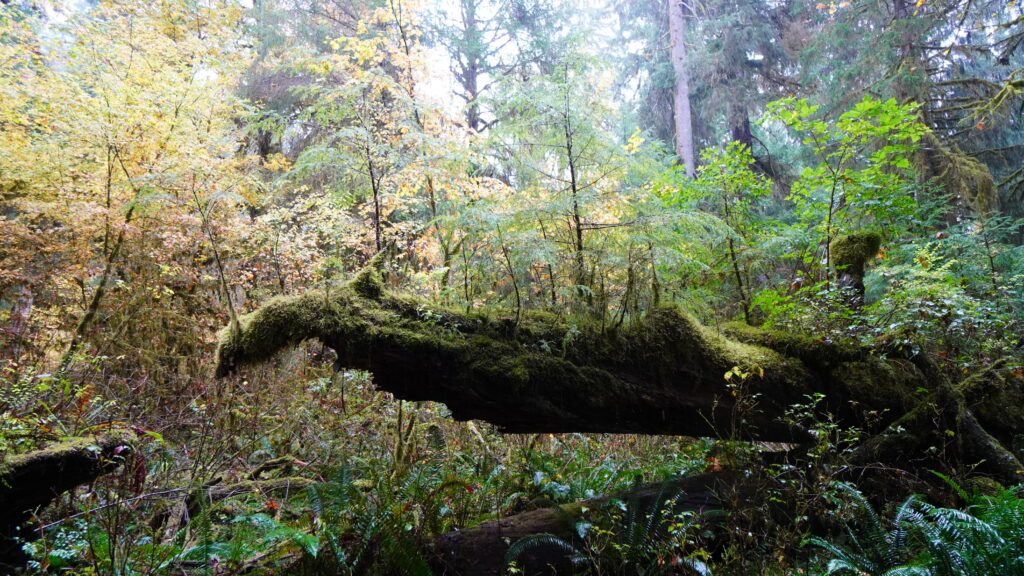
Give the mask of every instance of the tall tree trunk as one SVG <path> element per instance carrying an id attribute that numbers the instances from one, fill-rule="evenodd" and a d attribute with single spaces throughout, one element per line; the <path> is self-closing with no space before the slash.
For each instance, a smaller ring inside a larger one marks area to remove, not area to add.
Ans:
<path id="1" fill-rule="evenodd" d="M 484 41 L 480 28 L 480 22 L 477 16 L 477 6 L 478 0 L 462 0 L 460 5 L 464 31 L 462 54 L 464 61 L 459 63 L 459 72 L 456 77 L 465 91 L 466 105 L 465 111 L 467 124 L 474 132 L 480 132 L 482 125 L 479 104 L 479 79 Z"/>
<path id="2" fill-rule="evenodd" d="M 687 68 L 687 55 L 685 41 L 685 12 L 690 11 L 686 0 L 668 0 L 668 14 L 671 42 L 670 57 L 675 73 L 675 84 L 673 108 L 674 112 L 676 151 L 685 168 L 686 174 L 691 178 L 695 178 L 695 162 L 693 133 L 690 102 L 689 74 Z"/>

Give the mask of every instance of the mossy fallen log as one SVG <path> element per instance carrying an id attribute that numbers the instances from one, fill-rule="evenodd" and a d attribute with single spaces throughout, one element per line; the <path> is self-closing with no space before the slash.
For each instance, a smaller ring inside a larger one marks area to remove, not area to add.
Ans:
<path id="1" fill-rule="evenodd" d="M 974 463 L 1000 453 L 1002 462 L 989 468 L 1004 482 L 1013 482 L 1020 464 L 1005 447 L 1022 429 L 1000 424 L 1002 410 L 987 399 L 996 396 L 1013 406 L 1024 397 L 1022 378 L 1000 374 L 997 384 L 971 383 L 971 394 L 954 393 L 958 387 L 922 358 L 880 354 L 853 343 L 831 343 L 812 337 L 732 327 L 728 336 L 704 326 L 676 306 L 662 306 L 614 331 L 579 325 L 571 328 L 555 315 L 526 312 L 519 321 L 455 312 L 425 301 L 388 292 L 373 267 L 366 269 L 348 286 L 271 300 L 221 333 L 217 371 L 221 376 L 241 366 L 270 360 L 277 352 L 313 338 L 337 350 L 339 366 L 370 370 L 378 387 L 406 400 L 431 400 L 446 403 L 456 420 L 485 419 L 508 432 L 598 432 L 662 434 L 788 442 L 814 442 L 814 434 L 787 416 L 795 404 L 805 405 L 814 397 L 817 416 L 841 427 L 858 427 L 866 444 L 874 434 L 889 434 L 888 442 L 877 442 L 859 453 L 889 465 L 936 466 L 936 459 L 900 450 L 910 444 L 891 440 L 912 435 L 914 450 L 951 444 L 943 438 L 955 437 L 962 463 Z M 916 410 L 943 416 L 913 419 L 917 429 L 889 428 Z"/>
<path id="2" fill-rule="evenodd" d="M 0 462 L 0 566 L 19 563 L 23 558 L 18 544 L 12 539 L 17 536 L 25 540 L 33 540 L 33 532 L 23 526 L 36 511 L 45 507 L 62 493 L 89 482 L 116 469 L 131 452 L 134 436 L 129 432 L 117 432 L 95 437 L 73 438 L 36 451 L 9 457 Z"/>
<path id="3" fill-rule="evenodd" d="M 223 375 L 238 366 L 270 359 L 276 352 L 314 337 L 337 351 L 341 365 L 372 371 L 376 385 L 405 399 L 445 402 L 456 419 L 483 419 L 511 432 L 623 432 L 701 436 L 744 436 L 777 441 L 808 439 L 807 433 L 784 419 L 786 409 L 827 385 L 834 412 L 850 413 L 848 400 L 873 384 L 885 390 L 886 407 L 905 407 L 917 382 L 905 372 L 870 357 L 852 358 L 838 346 L 833 362 L 828 344 L 816 343 L 814 365 L 756 343 L 739 342 L 705 327 L 676 306 L 660 307 L 623 329 L 604 333 L 584 327 L 571 330 L 551 314 L 526 314 L 518 325 L 482 315 L 461 314 L 419 301 L 386 293 L 363 275 L 349 287 L 271 300 L 253 313 L 242 317 L 238 330 L 224 330 L 218 354 L 218 373 Z M 757 406 L 743 415 L 743 430 L 738 430 L 737 411 L 743 402 Z M 725 378 L 735 368 L 748 376 Z"/>

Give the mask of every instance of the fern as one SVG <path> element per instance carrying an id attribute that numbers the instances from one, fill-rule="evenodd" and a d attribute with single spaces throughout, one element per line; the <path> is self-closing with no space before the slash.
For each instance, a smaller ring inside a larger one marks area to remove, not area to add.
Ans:
<path id="1" fill-rule="evenodd" d="M 843 574 L 901 576 L 1001 576 L 1024 575 L 1024 501 L 1020 496 L 1020 489 L 1006 490 L 994 497 L 970 497 L 951 480 L 940 475 L 959 494 L 971 503 L 968 510 L 935 507 L 915 495 L 906 499 L 895 512 L 890 529 L 886 532 L 879 517 L 859 493 L 851 489 L 854 500 L 858 505 L 854 523 L 846 525 L 849 545 L 841 547 L 818 538 L 809 538 L 805 543 L 816 547 L 832 558 L 827 566 L 827 574 Z"/>
<path id="2" fill-rule="evenodd" d="M 511 546 L 506 553 L 505 560 L 506 566 L 519 565 L 523 559 L 529 569 L 532 565 L 537 560 L 530 560 L 537 557 L 547 558 L 558 557 L 565 560 L 572 568 L 573 574 L 584 575 L 589 574 L 592 568 L 592 563 L 590 557 L 568 542 L 548 533 L 542 533 L 529 536 L 520 539 Z"/>

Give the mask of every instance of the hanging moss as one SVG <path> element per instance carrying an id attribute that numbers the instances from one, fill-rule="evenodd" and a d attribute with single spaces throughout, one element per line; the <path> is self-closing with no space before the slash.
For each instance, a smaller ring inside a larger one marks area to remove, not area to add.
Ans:
<path id="1" fill-rule="evenodd" d="M 922 146 L 915 158 L 915 164 L 923 179 L 927 181 L 931 180 L 939 184 L 943 192 L 953 195 L 953 200 L 981 216 L 999 210 L 999 200 L 994 180 L 991 173 L 985 164 L 963 153 L 956 145 L 946 146 L 931 132 L 922 137 Z"/>

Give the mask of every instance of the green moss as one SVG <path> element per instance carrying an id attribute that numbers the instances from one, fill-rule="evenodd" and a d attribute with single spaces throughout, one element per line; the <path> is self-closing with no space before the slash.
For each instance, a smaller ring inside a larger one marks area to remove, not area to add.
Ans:
<path id="1" fill-rule="evenodd" d="M 868 359 L 869 360 L 842 363 L 833 369 L 830 376 L 831 380 L 836 383 L 844 398 L 855 400 L 866 409 L 870 408 L 875 409 L 882 408 L 901 414 L 917 405 L 920 399 L 915 396 L 916 386 L 920 381 L 917 372 L 909 372 L 897 364 Z"/>
<path id="2" fill-rule="evenodd" d="M 961 201 L 976 213 L 982 215 L 998 210 L 999 200 L 994 179 L 987 166 L 983 163 L 963 153 L 956 145 L 946 147 L 934 134 L 928 133 L 922 139 L 922 146 L 915 163 L 923 179 L 938 182 L 945 193 L 953 195 L 955 200 Z"/>
<path id="3" fill-rule="evenodd" d="M 238 328 L 226 327 L 220 334 L 218 352 L 218 373 L 223 374 L 239 365 L 269 360 L 278 351 L 298 344 L 306 339 L 315 338 L 328 342 L 348 336 L 359 337 L 367 327 L 367 322 L 356 313 L 358 306 L 354 301 L 352 292 L 342 289 L 330 294 L 322 292 L 312 292 L 297 296 L 273 298 L 255 311 L 240 317 Z"/>
<path id="4" fill-rule="evenodd" d="M 1024 429 L 1024 378 L 1014 375 L 1014 370 L 1007 368 L 1005 361 L 999 360 L 965 379 L 954 387 L 953 396 L 967 405 L 987 430 L 1000 437 L 1007 440 L 1014 438 Z"/>
<path id="5" fill-rule="evenodd" d="M 380 271 L 374 267 L 366 267 L 356 275 L 350 284 L 354 292 L 360 296 L 372 300 L 379 300 L 384 292 L 384 282 Z"/>
<path id="6" fill-rule="evenodd" d="M 975 476 L 967 480 L 963 486 L 964 491 L 975 496 L 981 495 L 982 496 L 996 497 L 1003 493 L 1007 489 L 1000 483 L 992 478 L 984 476 Z"/>
<path id="7" fill-rule="evenodd" d="M 676 306 L 663 306 L 651 312 L 629 335 L 632 342 L 631 348 L 653 362 L 665 364 L 668 369 L 686 371 L 687 367 L 704 366 L 718 370 L 723 374 L 735 365 L 746 371 L 756 366 L 761 368 L 773 378 L 782 379 L 787 372 L 800 369 L 777 352 L 766 347 L 733 340 L 716 331 L 703 326 L 694 318 Z"/>
<path id="8" fill-rule="evenodd" d="M 730 322 L 723 327 L 727 335 L 740 341 L 766 347 L 786 356 L 794 357 L 810 365 L 817 367 L 826 367 L 842 362 L 857 361 L 866 359 L 869 351 L 855 340 L 843 340 L 835 342 L 827 342 L 821 339 L 806 335 L 777 330 L 768 330 L 751 326 L 742 322 Z"/>
<path id="9" fill-rule="evenodd" d="M 813 391 L 807 385 L 812 379 L 803 362 L 762 346 L 731 340 L 718 332 L 703 326 L 694 318 L 675 306 L 663 306 L 649 313 L 646 318 L 628 331 L 618 345 L 627 354 L 622 371 L 636 371 L 655 390 L 662 388 L 717 404 L 724 409 L 733 402 L 733 396 L 724 389 L 725 375 L 735 367 L 750 375 L 743 381 L 744 395 L 762 397 L 761 405 L 785 406 L 804 401 L 806 395 Z M 781 410 L 776 414 L 750 415 L 762 430 L 777 434 L 788 427 L 780 421 Z M 724 424 L 718 419 L 716 427 Z M 714 417 L 723 417 L 724 412 Z M 720 400 L 706 400 L 710 397 Z"/>
<path id="10" fill-rule="evenodd" d="M 29 467 L 35 464 L 49 460 L 62 460 L 70 455 L 89 452 L 95 452 L 97 456 L 104 450 L 108 450 L 119 445 L 130 446 L 133 440 L 132 433 L 125 431 L 108 434 L 100 438 L 92 437 L 79 437 L 52 444 L 44 448 L 23 454 L 10 456 L 3 460 L 3 468 L 9 471 Z"/>
<path id="11" fill-rule="evenodd" d="M 877 255 L 881 244 L 881 236 L 872 232 L 860 232 L 836 237 L 830 244 L 830 250 L 832 265 L 838 269 L 845 269 L 851 274 L 862 276 L 865 264 Z"/>

